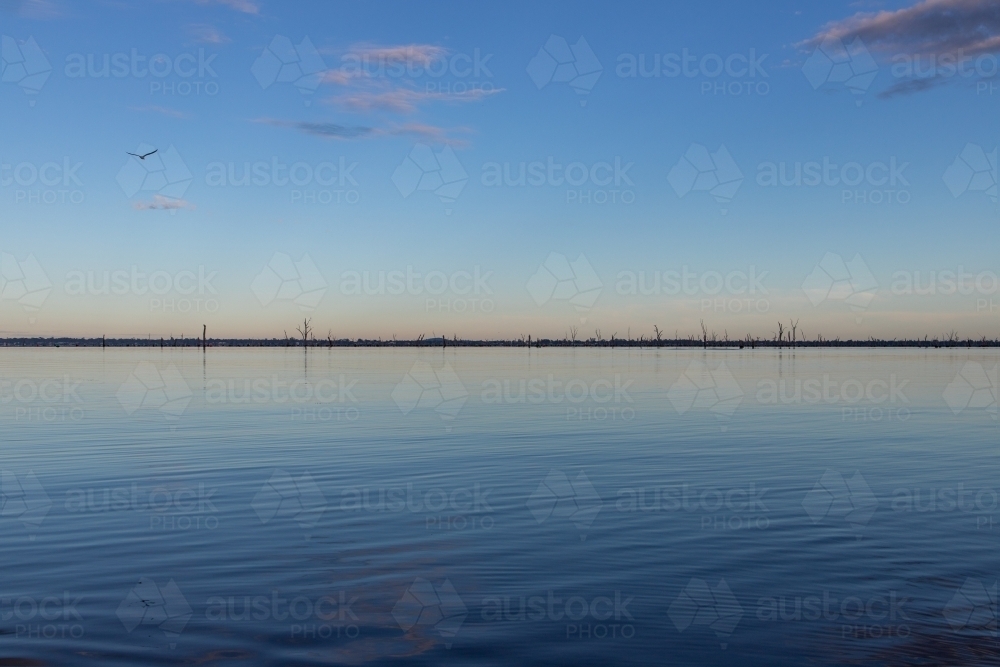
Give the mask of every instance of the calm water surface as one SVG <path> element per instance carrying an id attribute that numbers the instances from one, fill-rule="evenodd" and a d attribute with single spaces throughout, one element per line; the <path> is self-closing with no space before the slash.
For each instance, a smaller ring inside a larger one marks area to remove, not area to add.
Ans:
<path id="1" fill-rule="evenodd" d="M 995 351 L 983 350 L 703 350 L 264 349 L 0 349 L 1 478 L 0 665 L 619 664 L 729 665 L 1000 664 L 997 611 L 1000 462 Z"/>

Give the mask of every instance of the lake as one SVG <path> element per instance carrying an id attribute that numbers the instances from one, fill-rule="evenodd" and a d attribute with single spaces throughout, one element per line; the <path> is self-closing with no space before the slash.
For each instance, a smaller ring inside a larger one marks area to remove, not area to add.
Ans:
<path id="1" fill-rule="evenodd" d="M 997 396 L 998 351 L 979 349 L 815 349 L 805 350 L 377 348 L 187 349 L 0 349 L 0 380 L 3 566 L 0 570 L 0 665 L 307 664 L 605 665 L 1000 664 L 997 613 L 1000 459 Z"/>

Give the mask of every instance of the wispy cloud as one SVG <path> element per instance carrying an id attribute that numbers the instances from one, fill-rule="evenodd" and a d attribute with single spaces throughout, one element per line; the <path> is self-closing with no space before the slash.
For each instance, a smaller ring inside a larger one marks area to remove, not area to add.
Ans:
<path id="1" fill-rule="evenodd" d="M 420 123 L 395 124 L 383 127 L 347 126 L 334 123 L 309 122 L 305 121 L 291 121 L 268 118 L 261 118 L 253 121 L 279 127 L 290 128 L 309 135 L 329 139 L 349 140 L 395 136 L 417 137 L 437 143 L 455 146 L 465 145 L 466 141 L 450 136 L 449 132 L 467 132 L 466 128 L 455 128 L 451 130 L 431 125 Z"/>
<path id="2" fill-rule="evenodd" d="M 338 94 L 323 101 L 356 113 L 386 112 L 403 115 L 413 114 L 421 107 L 433 103 L 460 103 L 480 101 L 505 90 L 501 88 L 470 86 L 462 90 L 420 90 L 415 86 L 414 77 L 421 76 L 423 71 L 440 66 L 434 64 L 448 57 L 450 51 L 442 46 L 423 44 L 389 45 L 356 44 L 345 52 L 328 48 L 324 52 L 328 55 L 339 55 L 340 65 L 324 71 L 320 83 L 337 86 L 342 89 Z"/>
<path id="3" fill-rule="evenodd" d="M 356 79 L 364 75 L 359 72 L 352 72 L 342 69 L 330 69 L 321 73 L 320 82 L 322 83 L 340 85 L 347 85 L 351 83 Z"/>
<path id="4" fill-rule="evenodd" d="M 348 139 L 363 138 L 372 134 L 374 128 L 361 126 L 347 126 L 334 123 L 309 122 L 305 121 L 289 121 L 267 118 L 262 118 L 254 121 L 270 125 L 295 129 L 306 134 L 325 138 Z"/>
<path id="5" fill-rule="evenodd" d="M 383 110 L 404 114 L 414 112 L 419 105 L 437 101 L 450 102 L 475 102 L 502 91 L 504 89 L 494 89 L 486 90 L 479 88 L 453 92 L 431 91 L 423 91 L 405 88 L 398 88 L 385 91 L 360 91 L 333 98 L 328 101 L 352 110 L 363 112 Z"/>
<path id="6" fill-rule="evenodd" d="M 260 6 L 256 0 L 196 0 L 201 4 L 215 4 L 222 5 L 243 13 L 256 15 L 259 14 Z"/>
<path id="7" fill-rule="evenodd" d="M 184 112 L 156 105 L 146 105 L 148 106 L 134 107 L 128 107 L 132 111 L 157 113 L 171 117 L 181 119 L 191 118 L 191 115 Z"/>
<path id="8" fill-rule="evenodd" d="M 995 0 L 923 0 L 912 6 L 892 11 L 882 11 L 875 13 L 859 13 L 847 19 L 830 23 L 802 45 L 815 46 L 828 39 L 840 39 L 846 43 L 858 37 L 871 49 L 887 53 L 936 54 L 963 52 L 968 56 L 1000 52 L 1000 4 Z"/>
<path id="9" fill-rule="evenodd" d="M 348 63 L 354 61 L 369 64 L 394 64 L 398 63 L 426 67 L 436 60 L 445 56 L 449 51 L 445 48 L 437 45 L 417 44 L 386 46 L 382 46 L 367 44 L 358 44 L 351 47 L 346 53 L 341 55 L 342 62 Z"/>
<path id="10" fill-rule="evenodd" d="M 196 24 L 188 26 L 188 30 L 191 35 L 197 42 L 202 43 L 218 45 L 229 43 L 231 39 L 213 26 L 206 24 Z"/>
<path id="11" fill-rule="evenodd" d="M 894 84 L 885 90 L 880 92 L 877 97 L 881 99 L 890 99 L 894 97 L 906 95 L 925 91 L 947 82 L 945 78 L 939 77 L 924 77 L 922 78 L 908 79 L 902 80 Z"/>
<path id="12" fill-rule="evenodd" d="M 453 137 L 448 133 L 461 132 L 468 132 L 468 128 L 455 128 L 447 129 L 421 123 L 408 123 L 400 125 L 394 125 L 380 131 L 384 134 L 390 136 L 409 136 L 421 138 L 435 143 L 451 145 L 456 147 L 468 145 L 466 140 Z"/>
<path id="13" fill-rule="evenodd" d="M 421 122 L 386 123 L 383 118 L 376 122 L 369 117 L 380 111 L 403 116 L 417 112 L 421 107 L 434 103 L 465 103 L 479 101 L 503 91 L 503 89 L 473 87 L 460 91 L 419 90 L 407 74 L 409 66 L 427 68 L 450 53 L 446 48 L 434 45 L 412 44 L 389 46 L 365 44 L 356 44 L 346 52 L 326 49 L 325 54 L 340 54 L 341 65 L 322 72 L 321 83 L 340 87 L 339 93 L 323 102 L 365 117 L 361 123 L 354 125 L 261 118 L 253 121 L 292 129 L 313 136 L 331 139 L 349 140 L 406 136 L 434 143 L 461 146 L 468 142 L 453 135 L 469 131 L 464 128 L 445 128 Z M 388 76 L 385 67 L 396 66 L 398 71 Z M 398 70 L 400 64 L 407 68 Z"/>
<path id="14" fill-rule="evenodd" d="M 388 67 L 414 67 L 427 68 L 436 60 L 447 55 L 449 51 L 443 47 L 432 45 L 412 44 L 393 46 L 354 45 L 346 52 L 339 49 L 321 48 L 320 52 L 325 55 L 339 57 L 341 65 L 323 72 L 322 83 L 345 85 L 377 77 Z"/>
<path id="15" fill-rule="evenodd" d="M 151 201 L 137 201 L 133 202 L 133 208 L 137 210 L 165 210 L 194 209 L 195 205 L 188 201 L 183 199 L 166 197 L 161 195 L 155 195 Z"/>

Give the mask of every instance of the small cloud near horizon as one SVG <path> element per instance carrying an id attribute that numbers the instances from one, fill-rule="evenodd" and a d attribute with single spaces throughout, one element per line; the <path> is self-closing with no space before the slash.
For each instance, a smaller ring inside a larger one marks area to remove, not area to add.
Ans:
<path id="1" fill-rule="evenodd" d="M 196 209 L 195 204 L 183 199 L 166 197 L 161 195 L 155 195 L 151 201 L 136 201 L 132 203 L 135 210 L 163 210 Z"/>

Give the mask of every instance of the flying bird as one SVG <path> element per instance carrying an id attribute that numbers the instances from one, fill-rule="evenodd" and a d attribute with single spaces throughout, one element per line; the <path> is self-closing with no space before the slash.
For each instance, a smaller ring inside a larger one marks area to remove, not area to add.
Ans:
<path id="1" fill-rule="evenodd" d="M 150 155 L 156 153 L 158 149 L 154 149 L 154 150 L 142 155 L 132 153 L 128 152 L 126 153 L 128 154 L 138 158 L 138 159 L 143 160 Z"/>

